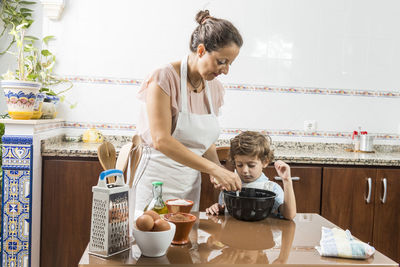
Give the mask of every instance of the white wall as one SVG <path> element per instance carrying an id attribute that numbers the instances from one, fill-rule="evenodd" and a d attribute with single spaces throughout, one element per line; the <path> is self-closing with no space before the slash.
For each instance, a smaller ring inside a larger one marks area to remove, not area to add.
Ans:
<path id="1" fill-rule="evenodd" d="M 224 128 L 244 128 L 278 130 L 303 130 L 303 120 L 317 120 L 317 131 L 350 132 L 360 126 L 372 133 L 398 134 L 400 121 L 396 115 L 400 113 L 400 80 L 400 50 L 399 17 L 396 12 L 400 7 L 400 2 L 396 0 L 283 0 L 279 1 L 269 0 L 148 0 L 144 1 L 120 0 L 112 1 L 100 0 L 66 1 L 66 7 L 60 21 L 43 20 L 43 35 L 57 35 L 57 40 L 50 45 L 58 57 L 57 73 L 72 79 L 83 78 L 83 82 L 76 82 L 68 97 L 71 102 L 78 101 L 78 108 L 71 110 L 63 105 L 59 115 L 69 121 L 112 123 L 136 123 L 139 103 L 135 97 L 138 87 L 132 83 L 122 84 L 114 83 L 121 79 L 140 81 L 156 67 L 181 58 L 188 50 L 188 41 L 192 30 L 196 27 L 194 16 L 199 9 L 208 8 L 214 16 L 231 20 L 241 32 L 244 38 L 244 45 L 228 76 L 221 78 L 222 83 L 242 85 L 243 90 L 227 90 L 221 123 Z M 338 95 L 318 93 L 311 94 L 256 90 L 248 90 L 251 85 L 304 88 L 327 88 L 346 89 L 350 94 Z M 377 96 L 369 97 L 352 95 L 359 90 L 375 93 L 389 91 L 396 95 L 387 97 Z M 92 82 L 97 77 L 101 82 Z"/>

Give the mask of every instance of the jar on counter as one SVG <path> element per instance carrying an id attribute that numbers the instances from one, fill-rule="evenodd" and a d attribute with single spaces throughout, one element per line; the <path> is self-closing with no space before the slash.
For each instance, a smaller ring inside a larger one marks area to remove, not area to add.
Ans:
<path id="1" fill-rule="evenodd" d="M 162 198 L 162 188 L 163 182 L 155 181 L 156 182 L 152 182 L 153 187 L 152 191 L 153 195 L 153 197 L 149 204 L 145 207 L 144 211 L 151 210 L 152 210 L 158 213 L 159 214 L 166 214 L 168 213 L 168 209 L 165 203 Z"/>

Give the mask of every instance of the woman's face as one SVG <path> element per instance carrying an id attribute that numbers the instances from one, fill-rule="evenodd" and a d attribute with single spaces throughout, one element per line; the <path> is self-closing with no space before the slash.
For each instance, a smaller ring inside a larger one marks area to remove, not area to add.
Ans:
<path id="1" fill-rule="evenodd" d="M 221 74 L 228 74 L 230 66 L 235 59 L 239 53 L 240 49 L 236 44 L 232 43 L 232 44 L 226 46 L 215 51 L 209 52 L 205 52 L 199 59 L 199 67 L 198 65 L 199 72 L 203 79 L 208 80 L 212 80 Z"/>
<path id="2" fill-rule="evenodd" d="M 264 168 L 269 164 L 267 163 L 268 162 L 264 163 L 256 156 L 252 157 L 253 156 L 243 155 L 235 155 L 234 157 L 236 170 L 242 181 L 246 183 L 252 182 L 258 179 L 262 173 L 263 168 Z"/>

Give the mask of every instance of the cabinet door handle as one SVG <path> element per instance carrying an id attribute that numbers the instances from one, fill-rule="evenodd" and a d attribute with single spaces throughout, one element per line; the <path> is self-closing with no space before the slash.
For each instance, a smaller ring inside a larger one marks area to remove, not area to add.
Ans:
<path id="1" fill-rule="evenodd" d="M 387 179 L 385 178 L 382 179 L 383 188 L 384 192 L 383 193 L 383 197 L 381 198 L 381 202 L 384 204 L 386 202 L 387 196 Z"/>
<path id="2" fill-rule="evenodd" d="M 365 199 L 366 203 L 370 203 L 371 197 L 372 182 L 372 178 L 367 178 L 368 186 L 368 194 L 366 198 Z"/>
<path id="3" fill-rule="evenodd" d="M 300 177 L 291 177 L 291 180 L 294 181 L 299 181 L 300 179 Z M 276 176 L 273 178 L 277 181 L 282 181 L 282 178 L 278 176 Z"/>

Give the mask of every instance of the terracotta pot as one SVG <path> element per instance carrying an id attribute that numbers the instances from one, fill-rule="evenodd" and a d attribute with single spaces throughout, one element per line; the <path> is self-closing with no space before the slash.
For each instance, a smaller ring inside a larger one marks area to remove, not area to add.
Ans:
<path id="1" fill-rule="evenodd" d="M 174 204 L 172 203 L 178 201 L 181 199 L 170 199 L 166 201 L 166 203 L 169 213 L 175 213 L 179 212 L 186 213 L 190 213 L 192 207 L 194 203 L 193 201 L 189 200 L 181 200 L 187 202 L 189 204 Z"/>
<path id="2" fill-rule="evenodd" d="M 8 113 L 12 119 L 18 119 L 23 120 L 32 119 L 34 106 L 41 84 L 37 82 L 28 81 L 10 80 L 1 80 L 1 87 L 3 88 L 6 100 L 8 111 Z"/>
<path id="3" fill-rule="evenodd" d="M 197 218 L 197 217 L 191 214 L 178 212 L 179 213 L 169 213 L 164 215 L 164 219 L 176 225 L 176 229 L 174 237 L 172 241 L 172 244 L 179 245 L 183 245 L 188 243 L 189 241 L 189 234 Z M 180 221 L 174 220 L 174 215 L 182 215 L 186 217 L 186 221 Z"/>

